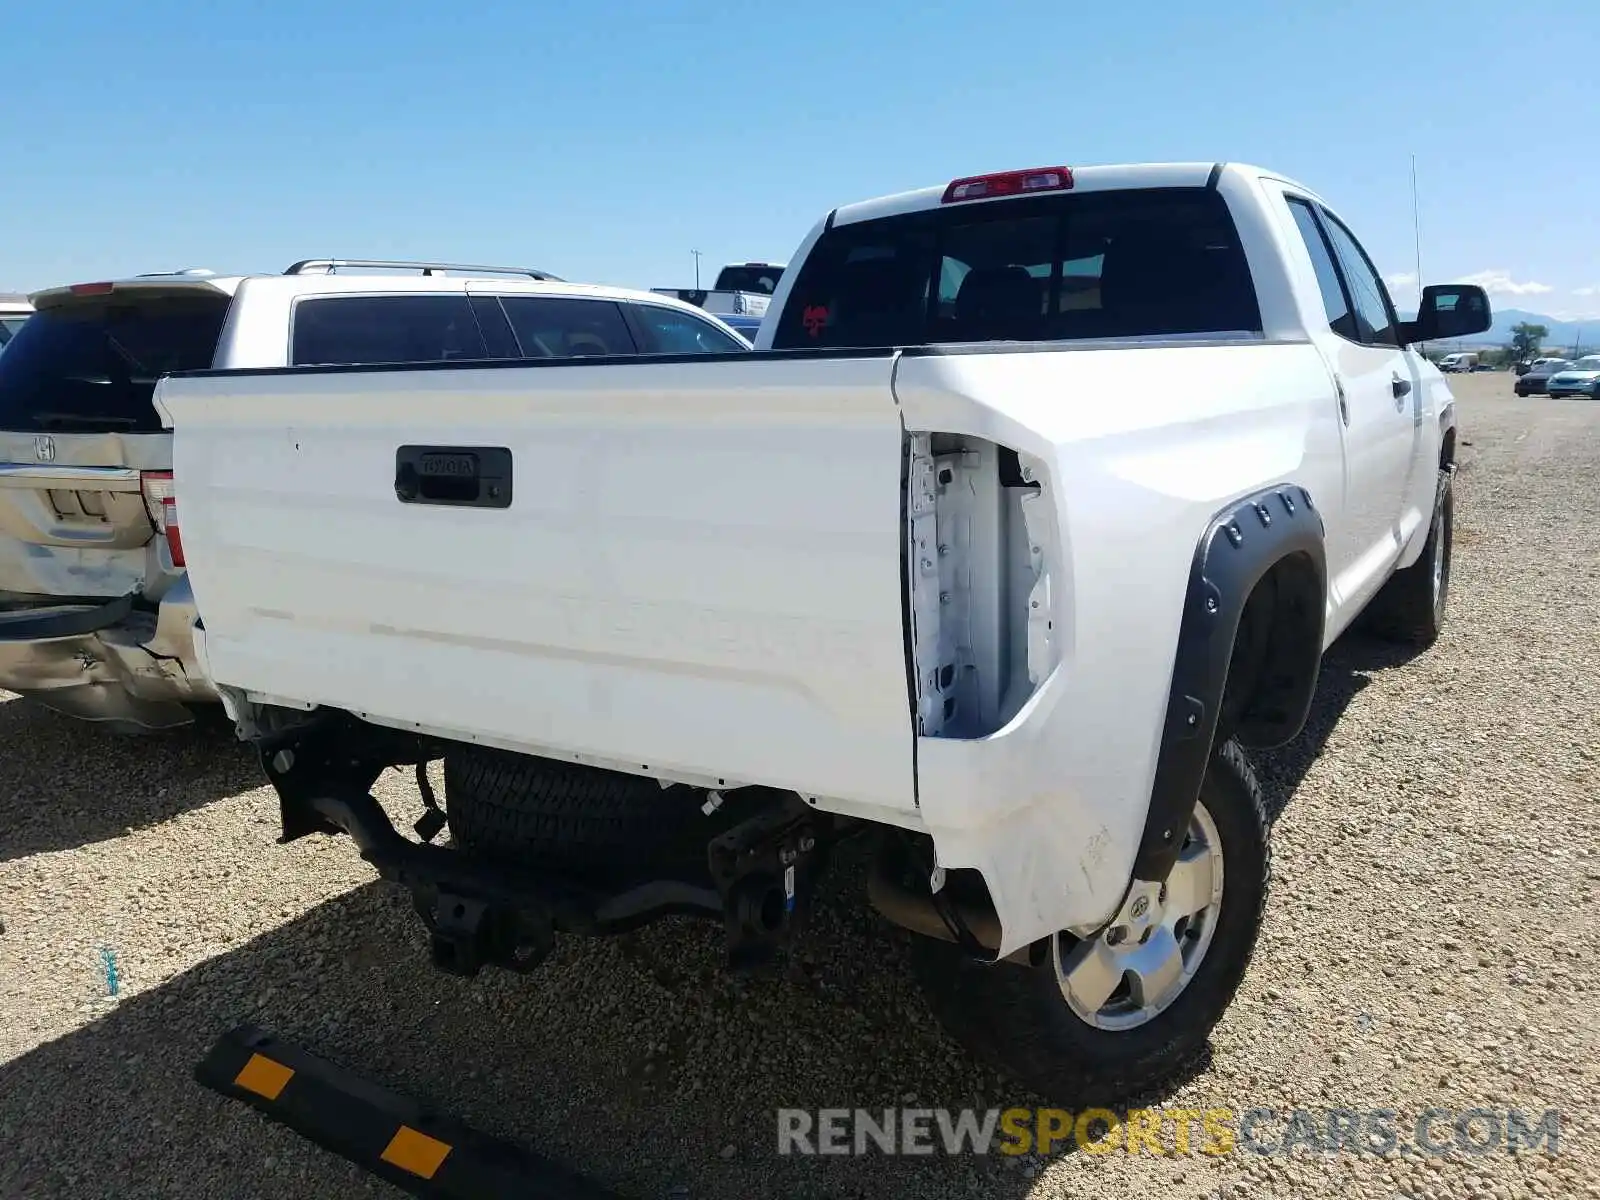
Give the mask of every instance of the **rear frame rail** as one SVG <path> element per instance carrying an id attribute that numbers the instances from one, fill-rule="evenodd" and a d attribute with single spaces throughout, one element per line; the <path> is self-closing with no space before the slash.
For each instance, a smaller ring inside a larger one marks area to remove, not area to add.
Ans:
<path id="1" fill-rule="evenodd" d="M 367 724 L 340 710 L 327 710 L 278 728 L 255 727 L 249 736 L 280 801 L 281 844 L 314 834 L 348 835 L 381 878 L 406 888 L 429 934 L 432 964 L 444 972 L 471 977 L 487 965 L 527 974 L 553 950 L 555 932 L 601 937 L 626 933 L 669 915 L 721 920 L 727 932 L 727 965 L 736 971 L 765 965 L 805 922 L 816 883 L 827 862 L 829 843 L 841 835 L 834 821 L 789 792 L 768 798 L 770 804 L 708 841 L 705 878 L 663 877 L 601 880 L 545 869 L 532 869 L 431 841 L 447 823 L 426 774 L 426 763 L 444 754 L 448 744 Z M 421 841 L 405 838 L 371 792 L 378 778 L 388 767 L 414 765 L 425 813 L 412 827 Z"/>

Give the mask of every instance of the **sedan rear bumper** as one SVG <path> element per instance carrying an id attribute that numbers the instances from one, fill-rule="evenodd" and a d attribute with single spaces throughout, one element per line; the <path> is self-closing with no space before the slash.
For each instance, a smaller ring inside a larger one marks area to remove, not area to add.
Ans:
<path id="1" fill-rule="evenodd" d="M 55 605 L 39 608 L 0 610 L 0 686 L 75 717 L 141 730 L 165 729 L 189 723 L 193 718 L 188 705 L 216 702 L 217 695 L 196 664 L 192 633 L 197 614 L 186 576 L 177 581 L 164 597 L 157 612 L 135 607 L 131 594 L 108 602 Z"/>

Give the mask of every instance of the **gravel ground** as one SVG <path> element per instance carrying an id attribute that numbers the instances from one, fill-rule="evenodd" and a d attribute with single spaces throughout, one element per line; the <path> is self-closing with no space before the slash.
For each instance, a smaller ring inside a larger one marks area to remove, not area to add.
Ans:
<path id="1" fill-rule="evenodd" d="M 1600 809 L 1600 528 L 1588 514 L 1600 490 L 1600 404 L 1511 399 L 1508 375 L 1465 378 L 1451 626 L 1437 648 L 1406 664 L 1388 648 L 1352 637 L 1330 653 L 1310 728 L 1293 746 L 1258 761 L 1276 808 L 1276 883 L 1254 967 L 1206 1055 L 1159 1101 L 1170 1109 L 1393 1109 L 1403 1141 L 1426 1109 L 1561 1110 L 1559 1153 L 1131 1155 L 1057 1151 L 1047 1158 L 800 1159 L 774 1153 L 776 1107 L 1010 1106 L 1037 1102 L 976 1066 L 933 1024 L 905 969 L 905 937 L 861 910 L 858 865 L 840 874 L 789 980 L 718 976 L 716 930 L 673 923 L 603 944 L 565 941 L 539 974 L 454 980 L 425 969 L 423 938 L 404 900 L 371 879 L 342 838 L 275 846 L 276 804 L 244 749 L 215 734 L 119 741 L 13 698 L 0 705 L 0 1197 L 196 1198 L 397 1195 L 391 1188 L 191 1082 L 191 1066 L 228 1026 L 250 1018 L 335 1060 L 568 1161 L 631 1195 L 939 1197 L 1568 1197 L 1600 1195 L 1600 1127 L 1587 1102 L 1600 1093 Z M 396 773 L 383 784 L 392 813 L 418 810 L 415 786 Z M 107 955 L 115 956 L 117 996 L 108 995 Z"/>

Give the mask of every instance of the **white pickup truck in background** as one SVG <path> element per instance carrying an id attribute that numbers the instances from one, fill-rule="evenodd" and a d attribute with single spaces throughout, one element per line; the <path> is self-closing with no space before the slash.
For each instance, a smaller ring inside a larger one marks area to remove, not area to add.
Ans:
<path id="1" fill-rule="evenodd" d="M 1488 328 L 1488 298 L 1471 285 L 1426 288 L 1417 321 L 1401 323 L 1373 263 L 1326 202 L 1301 184 L 1255 167 L 1211 163 L 1038 169 L 983 176 L 835 209 L 803 239 L 750 355 L 195 372 L 162 380 L 155 401 L 173 430 L 176 508 L 201 619 L 196 652 L 280 794 L 284 837 L 345 830 L 382 873 L 413 890 L 442 967 L 533 966 L 558 930 L 610 933 L 672 911 L 721 916 L 736 959 L 759 955 L 789 935 L 835 842 L 860 835 L 878 842 L 869 895 L 881 913 L 921 934 L 914 960 L 936 1013 L 966 1044 L 1050 1097 L 1123 1095 L 1153 1085 L 1202 1043 L 1231 1000 L 1255 946 L 1269 870 L 1263 800 L 1242 748 L 1281 745 L 1303 727 L 1325 648 L 1363 613 L 1377 630 L 1426 646 L 1439 632 L 1448 591 L 1456 417 L 1447 383 L 1413 346 Z M 450 848 L 427 844 L 445 818 L 433 811 L 403 838 L 369 792 L 384 768 L 443 758 Z"/>
<path id="2" fill-rule="evenodd" d="M 759 319 L 765 315 L 786 268 L 782 265 L 752 262 L 724 266 L 710 289 L 688 288 L 652 288 L 653 292 L 689 303 L 722 317 L 742 317 Z"/>

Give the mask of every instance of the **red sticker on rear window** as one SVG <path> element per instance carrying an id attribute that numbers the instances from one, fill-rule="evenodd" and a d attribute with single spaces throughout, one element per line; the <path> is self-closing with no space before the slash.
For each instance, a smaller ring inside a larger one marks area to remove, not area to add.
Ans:
<path id="1" fill-rule="evenodd" d="M 821 305 L 808 306 L 803 310 L 802 323 L 810 337 L 817 338 L 828 320 L 829 312 L 828 307 Z"/>

